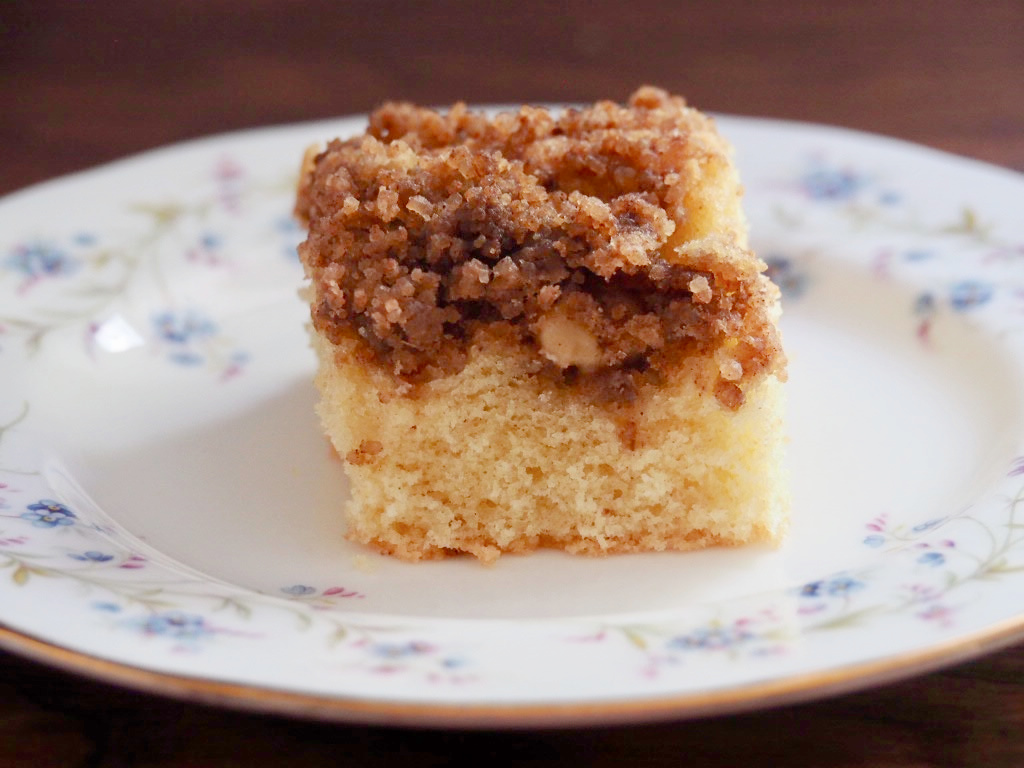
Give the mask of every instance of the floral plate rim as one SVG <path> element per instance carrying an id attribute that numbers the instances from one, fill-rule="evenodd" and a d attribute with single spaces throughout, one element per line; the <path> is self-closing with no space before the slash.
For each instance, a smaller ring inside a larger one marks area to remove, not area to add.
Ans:
<path id="1" fill-rule="evenodd" d="M 795 705 L 899 682 L 1003 650 L 1024 638 L 1024 615 L 965 637 L 954 638 L 924 650 L 909 652 L 879 660 L 859 662 L 836 669 L 749 683 L 721 690 L 585 702 L 482 703 L 402 702 L 356 697 L 313 694 L 279 688 L 163 672 L 76 651 L 10 628 L 0 622 L 0 648 L 64 672 L 158 696 L 255 713 L 302 717 L 320 721 L 404 727 L 487 729 L 522 728 L 551 728 L 634 724 L 701 719 Z"/>

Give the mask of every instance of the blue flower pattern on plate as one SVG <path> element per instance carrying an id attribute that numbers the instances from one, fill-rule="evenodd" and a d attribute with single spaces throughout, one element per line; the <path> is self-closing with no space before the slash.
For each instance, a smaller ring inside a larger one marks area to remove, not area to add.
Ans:
<path id="1" fill-rule="evenodd" d="M 9 253 L 4 263 L 5 267 L 24 276 L 28 281 L 33 282 L 47 278 L 72 275 L 80 267 L 80 263 L 65 251 L 50 243 L 38 242 L 15 246 Z"/>
<path id="2" fill-rule="evenodd" d="M 32 522 L 33 526 L 41 528 L 52 528 L 70 526 L 75 524 L 75 516 L 73 512 L 61 503 L 49 499 L 45 499 L 27 506 L 28 512 L 22 513 L 21 518 Z"/>

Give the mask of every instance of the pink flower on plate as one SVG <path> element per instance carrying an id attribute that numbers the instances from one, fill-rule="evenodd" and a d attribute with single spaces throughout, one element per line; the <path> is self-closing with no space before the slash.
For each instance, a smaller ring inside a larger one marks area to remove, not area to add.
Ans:
<path id="1" fill-rule="evenodd" d="M 929 622 L 933 622 L 943 627 L 949 627 L 953 625 L 953 610 L 947 606 L 938 603 L 934 603 L 916 614 L 921 619 Z"/>
<path id="2" fill-rule="evenodd" d="M 347 589 L 343 587 L 333 587 L 326 589 L 323 593 L 324 596 L 329 596 L 345 598 L 361 598 L 365 595 L 354 590 Z"/>

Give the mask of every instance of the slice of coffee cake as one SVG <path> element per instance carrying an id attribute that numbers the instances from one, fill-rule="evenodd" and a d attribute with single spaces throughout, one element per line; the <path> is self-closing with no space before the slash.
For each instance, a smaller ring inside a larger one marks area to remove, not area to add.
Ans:
<path id="1" fill-rule="evenodd" d="M 645 86 L 623 107 L 607 102 L 558 114 L 530 107 L 489 117 L 458 104 L 444 113 L 405 104 L 387 104 L 372 115 L 366 134 L 308 153 L 302 168 L 296 211 L 310 231 L 299 251 L 310 282 L 313 345 L 319 357 L 320 416 L 350 475 L 353 498 L 347 507 L 349 538 L 410 560 L 468 551 L 482 560 L 544 546 L 591 554 L 778 541 L 786 525 L 788 499 L 783 473 L 782 388 L 786 365 L 777 330 L 778 292 L 747 245 L 738 176 L 712 120 L 661 90 Z"/>

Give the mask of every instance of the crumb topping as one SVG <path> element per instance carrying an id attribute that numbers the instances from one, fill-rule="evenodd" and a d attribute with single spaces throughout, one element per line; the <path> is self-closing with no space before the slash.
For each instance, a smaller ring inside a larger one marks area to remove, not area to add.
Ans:
<path id="1" fill-rule="evenodd" d="M 388 104 L 373 113 L 365 136 L 331 142 L 324 151 L 306 156 L 295 209 L 310 231 L 299 252 L 313 286 L 312 321 L 333 344 L 356 333 L 365 343 L 369 358 L 411 386 L 459 372 L 480 329 L 500 329 L 535 351 L 539 371 L 585 390 L 602 403 L 630 403 L 644 382 L 656 382 L 675 361 L 695 352 L 715 355 L 721 376 L 708 386 L 729 409 L 742 405 L 744 384 L 767 370 L 782 375 L 784 362 L 772 314 L 778 292 L 762 273 L 765 265 L 746 249 L 741 219 L 725 217 L 727 230 L 707 226 L 710 207 L 736 204 L 701 196 L 700 183 L 727 163 L 726 149 L 707 118 L 663 91 L 646 86 L 633 94 L 626 108 L 607 102 L 557 115 L 531 106 L 490 118 L 458 104 L 445 114 L 406 104 Z"/>

